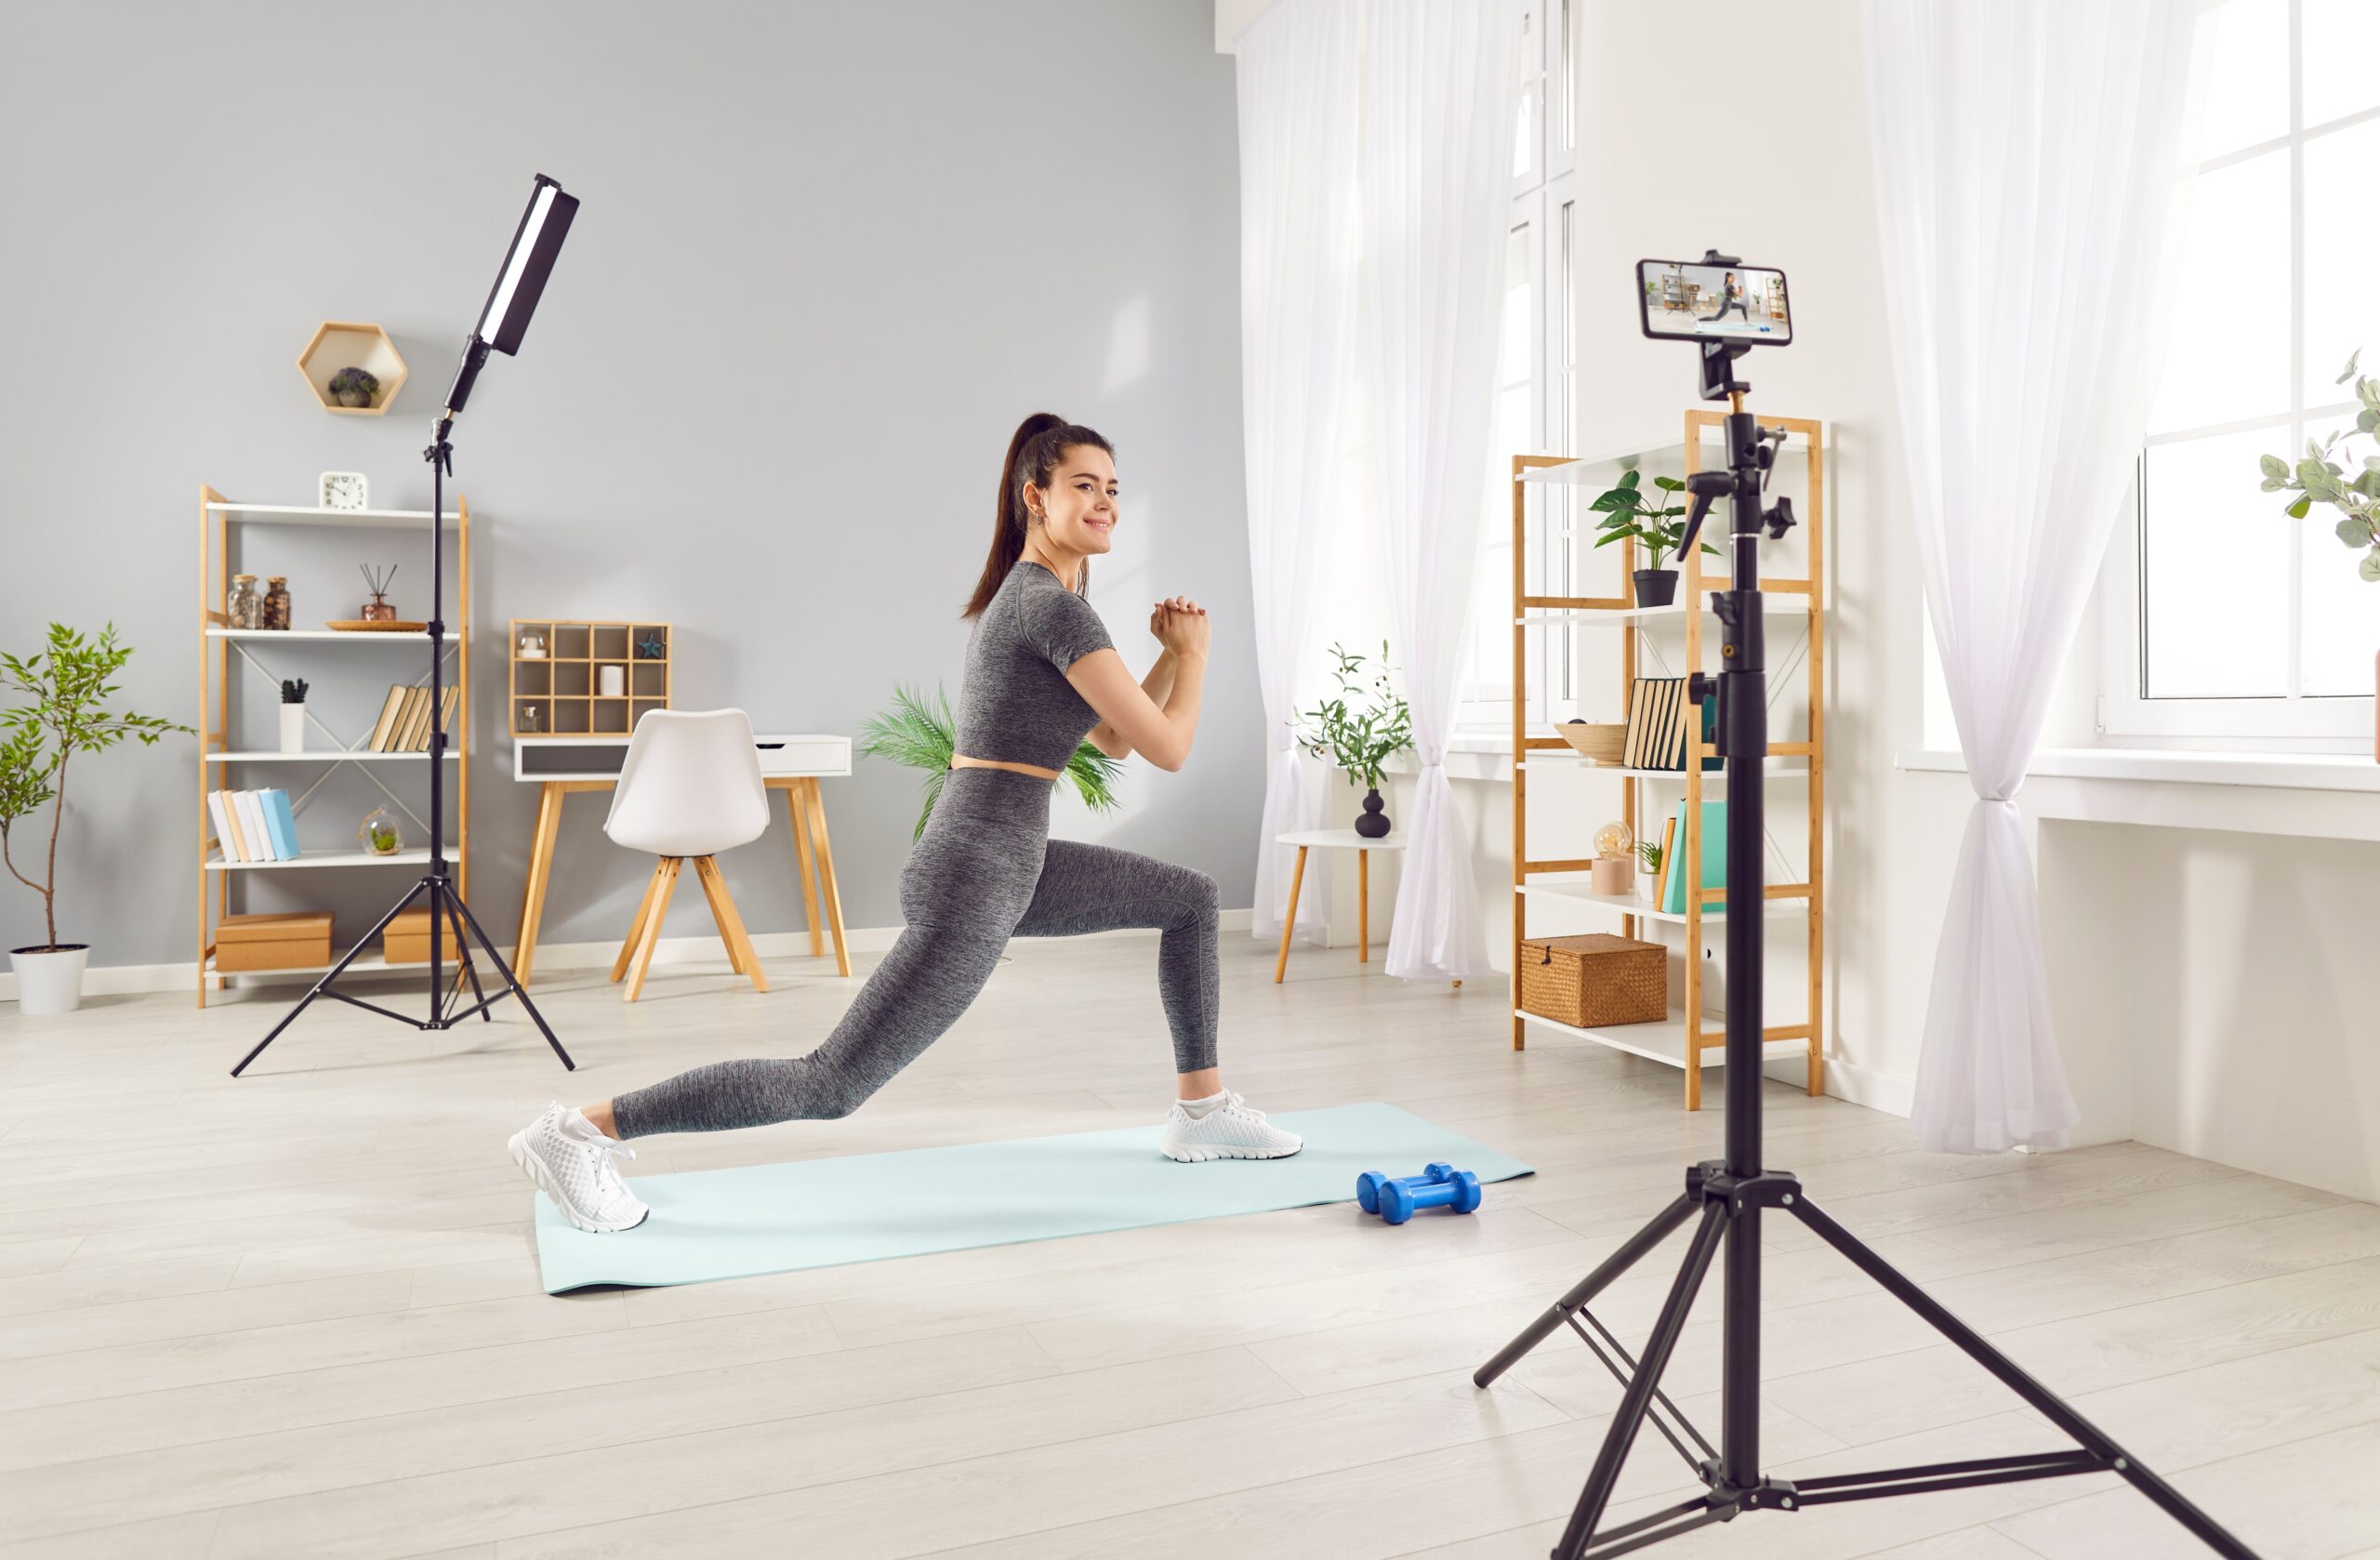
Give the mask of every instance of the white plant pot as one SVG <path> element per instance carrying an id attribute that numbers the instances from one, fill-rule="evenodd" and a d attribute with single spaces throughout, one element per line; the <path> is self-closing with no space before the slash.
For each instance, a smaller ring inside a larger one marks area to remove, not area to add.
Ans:
<path id="1" fill-rule="evenodd" d="M 302 703 L 280 705 L 280 750 L 284 753 L 297 753 L 304 751 L 304 736 L 306 707 Z"/>
<path id="2" fill-rule="evenodd" d="M 1640 866 L 1636 876 L 1636 896 L 1647 906 L 1656 902 L 1659 875 Z"/>
<path id="3" fill-rule="evenodd" d="M 11 964 L 17 980 L 19 1013 L 23 1016 L 46 1016 L 72 1012 L 78 1009 L 88 949 L 86 945 L 72 945 L 51 952 L 22 947 L 11 951 Z"/>

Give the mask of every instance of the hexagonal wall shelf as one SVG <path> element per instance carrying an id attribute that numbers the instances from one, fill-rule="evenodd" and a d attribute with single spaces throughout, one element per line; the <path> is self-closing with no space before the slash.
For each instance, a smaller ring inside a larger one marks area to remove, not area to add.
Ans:
<path id="1" fill-rule="evenodd" d="M 376 324 L 326 322 L 320 325 L 297 363 L 324 411 L 348 415 L 382 415 L 403 387 L 407 376 L 407 367 L 385 331 Z M 375 376 L 379 387 L 369 406 L 342 406 L 328 389 L 331 379 L 344 368 L 357 366 Z"/>

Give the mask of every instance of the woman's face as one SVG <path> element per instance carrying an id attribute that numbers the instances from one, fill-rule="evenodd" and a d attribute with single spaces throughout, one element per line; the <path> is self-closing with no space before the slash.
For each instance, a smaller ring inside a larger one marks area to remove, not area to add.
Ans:
<path id="1" fill-rule="evenodd" d="M 1110 454 L 1095 445 L 1072 446 L 1062 454 L 1046 491 L 1028 483 L 1025 491 L 1028 503 L 1044 513 L 1046 545 L 1084 555 L 1104 554 L 1111 549 L 1114 528 L 1119 517 L 1118 488 Z"/>

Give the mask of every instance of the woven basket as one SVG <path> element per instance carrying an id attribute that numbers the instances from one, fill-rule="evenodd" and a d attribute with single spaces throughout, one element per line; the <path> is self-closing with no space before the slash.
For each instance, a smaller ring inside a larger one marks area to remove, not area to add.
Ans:
<path id="1" fill-rule="evenodd" d="M 1519 1000 L 1524 1011 L 1580 1028 L 1663 1021 L 1668 1016 L 1666 946 L 1603 932 L 1523 940 L 1519 966 Z"/>
<path id="2" fill-rule="evenodd" d="M 1605 724 L 1583 722 L 1555 723 L 1554 730 L 1576 752 L 1591 762 L 1619 764 L 1623 757 L 1627 730 L 1625 723 Z"/>

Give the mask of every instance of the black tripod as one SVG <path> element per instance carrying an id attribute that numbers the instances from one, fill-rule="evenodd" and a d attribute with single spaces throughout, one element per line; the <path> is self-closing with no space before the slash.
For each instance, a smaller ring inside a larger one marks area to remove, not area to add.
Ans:
<path id="1" fill-rule="evenodd" d="M 1763 761 L 1768 747 L 1758 544 L 1763 524 L 1778 538 L 1795 522 L 1785 498 L 1763 514 L 1760 499 L 1781 430 L 1762 430 L 1742 405 L 1749 386 L 1732 376 L 1745 344 L 1704 342 L 1702 398 L 1727 400 L 1727 470 L 1698 473 L 1687 481 L 1695 498 L 1679 554 L 1686 555 L 1714 498 L 1733 500 L 1732 588 L 1716 594 L 1726 667 L 1715 680 L 1691 673 L 1690 697 L 1717 696 L 1717 747 L 1727 762 L 1726 901 L 1726 1157 L 1688 1167 L 1684 1193 L 1474 1374 L 1483 1388 L 1559 1328 L 1568 1325 L 1625 1388 L 1621 1400 L 1553 1560 L 1602 1560 L 1753 1509 L 1783 1509 L 2106 1471 L 2120 1474 L 2217 1553 L 2236 1560 L 2256 1560 L 2254 1553 L 1806 1199 L 1793 1174 L 1762 1166 L 1763 916 L 1747 911 L 1764 901 Z M 1790 1212 L 2078 1443 L 2079 1449 L 1936 1463 L 1787 1482 L 1762 1474 L 1759 1440 L 1761 1213 L 1772 1206 Z M 1714 1449 L 1659 1386 L 1699 1289 L 1725 1241 L 1722 1447 Z M 1638 1359 L 1586 1310 L 1593 1298 L 1691 1218 L 1695 1235 Z M 1596 1532 L 1639 1428 L 1649 1421 L 1708 1487 L 1701 1495 L 1617 1527 Z"/>
<path id="2" fill-rule="evenodd" d="M 488 1007 L 509 996 L 515 997 L 568 1070 L 575 1066 L 475 919 L 448 874 L 443 830 L 443 763 L 447 736 L 434 717 L 429 754 L 430 868 L 231 1071 L 235 1077 L 317 998 L 324 995 L 424 1030 L 444 1030 L 475 1014 L 489 1023 Z M 333 984 L 391 920 L 419 899 L 430 907 L 429 1017 L 417 1020 L 334 988 Z M 439 616 L 443 593 L 443 476 L 451 470 L 451 447 L 446 438 L 454 420 L 450 411 L 438 419 L 432 444 L 424 453 L 433 469 L 431 620 L 427 627 L 430 646 L 430 709 L 437 712 L 441 704 L 441 668 L 444 627 Z M 451 1002 L 459 1001 L 460 983 L 448 979 L 442 969 L 443 929 L 452 929 L 456 959 L 476 1000 L 458 1011 L 448 1011 Z M 483 990 L 470 951 L 469 939 L 475 937 L 503 985 L 491 996 Z"/>

